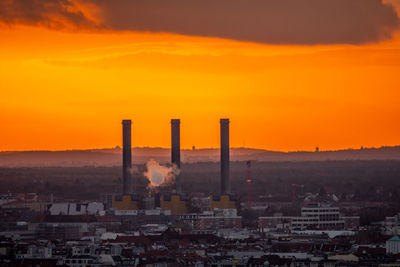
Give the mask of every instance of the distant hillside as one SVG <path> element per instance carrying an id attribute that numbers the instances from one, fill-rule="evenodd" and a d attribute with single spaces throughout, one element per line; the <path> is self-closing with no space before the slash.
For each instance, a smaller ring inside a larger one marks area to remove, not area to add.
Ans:
<path id="1" fill-rule="evenodd" d="M 110 149 L 77 150 L 65 151 L 44 151 L 0 152 L 0 167 L 23 167 L 46 166 L 58 166 L 62 167 L 75 166 L 117 166 L 121 165 L 121 149 L 119 147 Z M 259 149 L 241 148 L 231 148 L 231 161 L 238 161 L 252 160 L 259 161 L 316 161 L 339 160 L 400 160 L 400 146 L 390 147 L 341 150 L 333 151 L 309 152 L 306 151 L 286 152 L 271 151 Z M 165 148 L 133 148 L 133 158 L 134 164 L 141 164 L 146 163 L 151 157 L 159 162 L 164 163 L 170 162 L 170 150 Z M 219 161 L 219 149 L 210 149 L 182 150 L 182 162 L 200 162 Z"/>

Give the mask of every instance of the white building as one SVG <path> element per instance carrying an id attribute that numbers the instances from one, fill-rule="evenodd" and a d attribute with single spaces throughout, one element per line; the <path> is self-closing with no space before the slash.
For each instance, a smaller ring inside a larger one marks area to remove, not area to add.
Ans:
<path id="1" fill-rule="evenodd" d="M 89 202 L 91 203 L 86 203 L 82 204 L 78 203 L 55 203 L 51 205 L 48 211 L 49 211 L 51 215 L 82 215 L 86 214 L 93 215 L 103 215 L 105 214 L 104 209 L 104 204 L 99 202 Z"/>
<path id="2" fill-rule="evenodd" d="M 336 229 L 344 227 L 344 221 L 340 217 L 339 207 L 333 205 L 329 203 L 320 203 L 307 204 L 309 205 L 302 207 L 301 212 L 301 217 L 293 217 L 292 222 L 292 227 L 295 228 L 305 229 L 309 228 L 326 229 Z"/>
<path id="3" fill-rule="evenodd" d="M 400 237 L 396 235 L 386 241 L 386 253 L 389 254 L 396 254 L 400 253 Z"/>
<path id="4" fill-rule="evenodd" d="M 339 207 L 331 203 L 325 202 L 320 202 L 316 203 L 310 203 L 301 208 L 301 216 L 271 216 L 259 217 L 259 227 L 263 229 L 270 228 L 285 228 L 295 230 L 315 229 L 326 230 L 334 230 L 357 227 L 359 223 L 359 217 L 343 217 L 340 213 Z"/>

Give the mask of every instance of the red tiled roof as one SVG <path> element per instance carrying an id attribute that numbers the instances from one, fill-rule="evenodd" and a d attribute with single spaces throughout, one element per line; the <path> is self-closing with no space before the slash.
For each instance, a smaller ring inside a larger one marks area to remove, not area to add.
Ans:
<path id="1" fill-rule="evenodd" d="M 113 216 L 107 215 L 103 216 L 96 216 L 97 221 L 100 222 L 120 222 L 120 219 L 117 218 Z"/>
<path id="2" fill-rule="evenodd" d="M 150 244 L 150 240 L 146 237 L 142 236 L 116 236 L 118 237 L 114 240 L 109 240 L 110 243 L 129 243 L 142 244 L 146 245 Z"/>
<path id="3" fill-rule="evenodd" d="M 381 247 L 372 247 L 360 246 L 357 251 L 356 254 L 359 255 L 366 253 L 367 254 L 378 255 L 382 255 L 386 254 L 386 249 Z"/>
<path id="4" fill-rule="evenodd" d="M 16 195 L 16 198 L 22 200 L 30 200 L 32 201 L 37 198 L 37 194 L 35 193 L 20 193 Z"/>
<path id="5" fill-rule="evenodd" d="M 167 250 L 150 250 L 152 251 L 148 251 L 140 255 L 143 257 L 160 257 L 169 255 L 169 251 Z"/>
<path id="6" fill-rule="evenodd" d="M 95 216 L 93 215 L 46 215 L 44 219 L 41 221 L 48 222 L 68 223 L 84 222 L 83 223 L 95 222 L 97 221 Z"/>

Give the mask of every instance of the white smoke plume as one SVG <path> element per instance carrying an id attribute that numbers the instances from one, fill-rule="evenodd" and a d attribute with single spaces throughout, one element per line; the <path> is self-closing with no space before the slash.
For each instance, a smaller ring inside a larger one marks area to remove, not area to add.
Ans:
<path id="1" fill-rule="evenodd" d="M 174 164 L 173 166 L 169 167 L 160 165 L 160 164 L 153 159 L 151 159 L 146 164 L 147 170 L 148 171 L 144 172 L 144 176 L 150 181 L 149 187 L 154 189 L 155 188 L 161 186 L 166 186 L 174 184 L 176 175 L 179 175 L 180 171 L 178 167 Z"/>

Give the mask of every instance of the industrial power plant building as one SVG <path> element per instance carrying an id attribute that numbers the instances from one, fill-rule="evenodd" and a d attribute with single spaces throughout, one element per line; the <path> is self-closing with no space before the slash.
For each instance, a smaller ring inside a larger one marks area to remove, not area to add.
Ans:
<path id="1" fill-rule="evenodd" d="M 123 120 L 123 147 L 122 160 L 123 186 L 121 195 L 114 195 L 112 199 L 112 207 L 118 210 L 138 210 L 144 205 L 141 205 L 145 198 L 133 192 L 133 186 L 131 170 L 132 166 L 131 126 L 131 120 Z M 229 119 L 220 119 L 220 134 L 221 140 L 220 153 L 221 191 L 221 195 L 209 195 L 209 210 L 220 209 L 236 209 L 236 197 L 232 194 L 230 186 L 230 165 L 229 126 Z M 159 208 L 166 211 L 170 211 L 172 215 L 179 215 L 189 213 L 189 197 L 183 192 L 181 176 L 180 173 L 175 176 L 174 191 L 170 194 L 165 193 L 160 196 Z M 180 156 L 180 119 L 171 119 L 171 165 L 179 169 L 181 165 Z"/>

